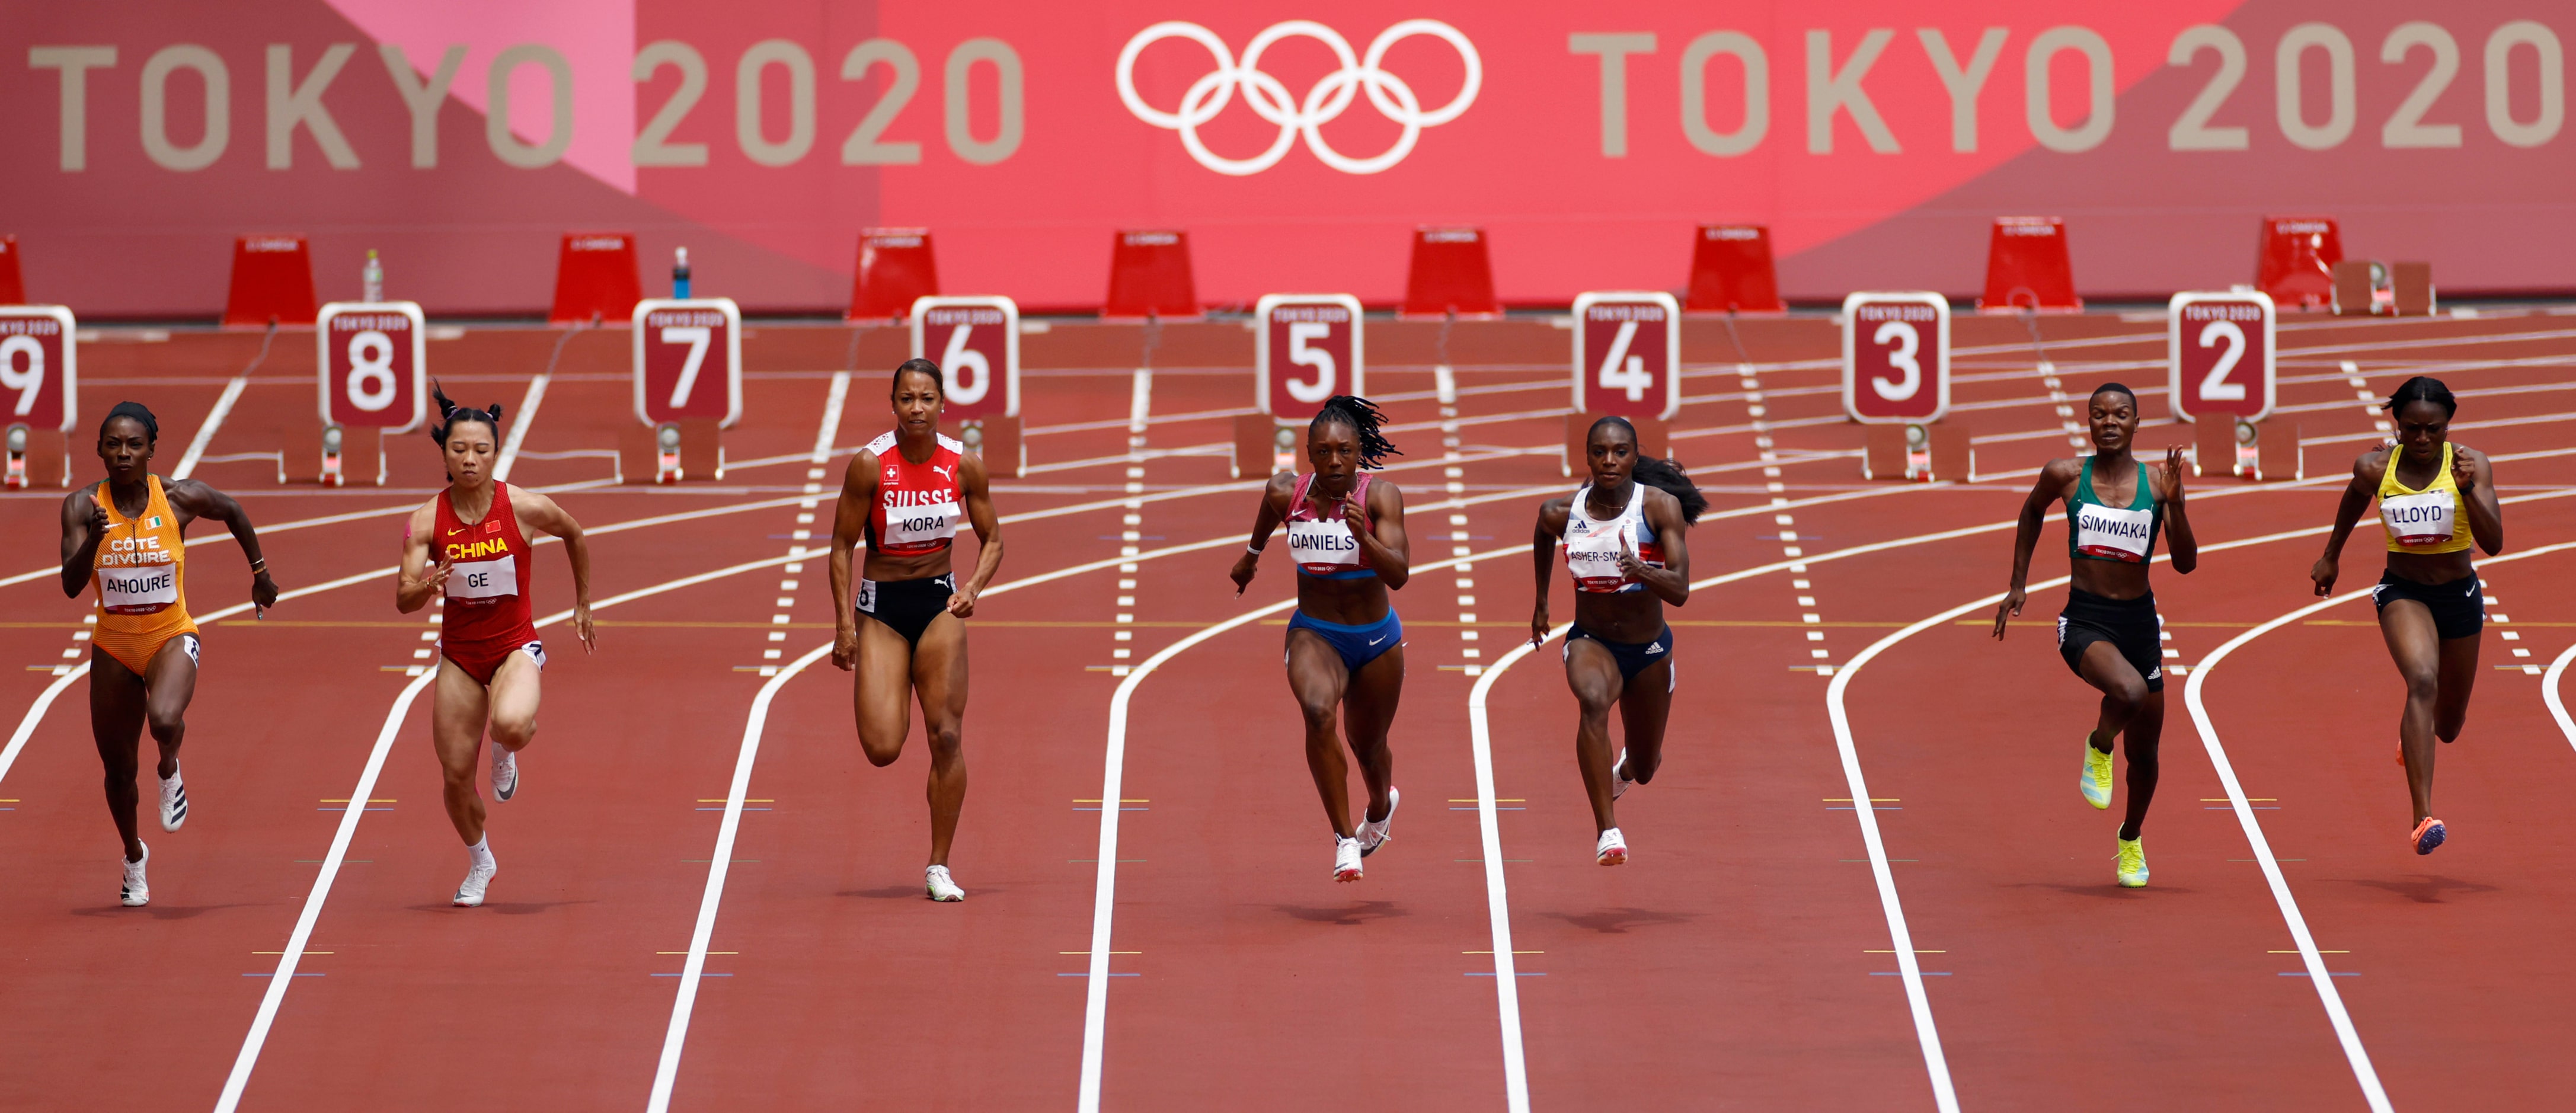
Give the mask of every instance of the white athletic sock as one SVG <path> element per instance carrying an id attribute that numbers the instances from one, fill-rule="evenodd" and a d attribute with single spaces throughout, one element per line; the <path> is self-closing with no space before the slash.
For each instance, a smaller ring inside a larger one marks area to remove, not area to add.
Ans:
<path id="1" fill-rule="evenodd" d="M 494 865 L 494 859 L 488 845 L 488 833 L 476 843 L 466 848 L 472 865 L 482 867 Z"/>

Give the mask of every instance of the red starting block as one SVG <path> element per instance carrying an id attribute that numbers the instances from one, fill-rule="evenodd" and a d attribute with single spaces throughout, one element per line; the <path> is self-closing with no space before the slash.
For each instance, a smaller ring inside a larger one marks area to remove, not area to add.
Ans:
<path id="1" fill-rule="evenodd" d="M 0 306 L 0 426 L 5 426 L 5 488 L 15 490 L 30 487 L 69 487 L 71 480 L 67 434 L 78 420 L 76 320 L 65 306 Z"/>
<path id="2" fill-rule="evenodd" d="M 14 235 L 0 236 L 0 305 L 24 304 L 26 300 L 21 268 L 20 252 Z"/>
<path id="3" fill-rule="evenodd" d="M 896 320 L 909 313 L 916 299 L 939 294 L 930 231 L 919 228 L 871 228 L 862 230 L 859 243 L 857 269 L 847 320 Z"/>
<path id="4" fill-rule="evenodd" d="M 2062 218 L 2052 217 L 1998 217 L 1991 230 L 1988 268 L 1984 292 L 1977 305 L 1981 312 L 2013 312 L 2026 309 L 2042 312 L 2078 312 L 2083 305 L 2075 290 Z"/>
<path id="5" fill-rule="evenodd" d="M 634 405 L 638 423 L 619 439 L 620 473 L 650 474 L 658 484 L 723 478 L 725 465 L 720 430 L 738 422 L 742 408 L 740 343 L 741 329 L 739 308 L 730 298 L 638 300 L 632 308 Z"/>
<path id="6" fill-rule="evenodd" d="M 1774 259 L 1766 227 L 1757 225 L 1702 225 L 1696 232 L 1688 292 L 1683 308 L 1693 312 L 1785 313 L 1786 306 L 1779 294 Z"/>
<path id="7" fill-rule="evenodd" d="M 236 239 L 227 303 L 221 322 L 223 326 L 309 325 L 315 322 L 317 310 L 309 248 L 304 235 L 244 235 Z"/>
<path id="8" fill-rule="evenodd" d="M 983 456 L 990 477 L 1019 478 L 1026 465 L 1020 417 L 1018 318 L 1016 303 L 1008 297 L 924 297 L 908 305 L 912 357 L 935 360 L 942 372 L 943 416 L 956 422 L 958 437 L 968 453 Z"/>
<path id="9" fill-rule="evenodd" d="M 642 297 L 634 234 L 625 232 L 576 232 L 563 235 L 559 252 L 558 276 L 548 320 L 550 324 L 573 324 L 599 320 L 607 322 L 626 320 Z"/>
<path id="10" fill-rule="evenodd" d="M 2256 288 L 2280 305 L 2313 308 L 2331 306 L 2334 292 L 2333 266 L 2344 258 L 2336 220 L 2324 217 L 2266 217 L 2258 257 Z"/>
<path id="11" fill-rule="evenodd" d="M 385 434 L 411 431 L 422 426 L 426 410 L 426 327 L 422 308 L 414 302 L 336 303 L 324 304 L 317 317 L 317 381 L 321 429 L 318 460 L 289 448 L 288 472 L 294 476 L 315 475 L 323 486 L 343 486 L 352 480 L 382 486 L 387 475 L 383 447 Z"/>
<path id="12" fill-rule="evenodd" d="M 1134 230 L 1118 232 L 1114 242 L 1110 282 L 1102 316 L 1110 318 L 1191 318 L 1199 315 L 1185 230 Z"/>
<path id="13" fill-rule="evenodd" d="M 1970 426 L 1956 421 L 1927 424 L 1867 425 L 1862 476 L 1871 480 L 1948 481 L 1971 482 L 1974 478 L 1974 454 Z"/>
<path id="14" fill-rule="evenodd" d="M 1480 228 L 1464 227 L 1425 227 L 1416 228 L 1402 315 L 1438 317 L 1453 314 L 1469 317 L 1495 317 L 1502 313 L 1495 294 L 1487 242 Z"/>

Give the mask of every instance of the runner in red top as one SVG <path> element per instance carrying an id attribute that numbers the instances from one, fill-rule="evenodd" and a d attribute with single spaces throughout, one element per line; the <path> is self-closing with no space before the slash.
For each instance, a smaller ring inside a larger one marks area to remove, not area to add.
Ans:
<path id="1" fill-rule="evenodd" d="M 917 700 L 923 712 L 930 754 L 931 855 L 925 874 L 926 896 L 938 902 L 962 901 L 964 895 L 947 866 L 967 784 L 960 735 L 969 686 L 965 621 L 1001 563 L 1002 543 L 982 458 L 937 431 L 944 402 L 942 371 L 933 361 L 915 358 L 896 368 L 891 391 L 896 428 L 875 439 L 851 460 L 837 506 L 829 574 L 836 612 L 835 667 L 854 672 L 854 706 L 860 740 L 869 762 L 882 768 L 898 759 L 909 731 L 909 702 Z M 978 559 L 969 582 L 959 585 L 953 572 L 953 541 L 961 521 L 969 522 L 979 539 Z M 853 577 L 854 549 L 867 548 L 857 577 Z"/>
<path id="2" fill-rule="evenodd" d="M 474 783 L 480 744 L 488 726 L 493 746 L 491 777 L 495 796 L 506 803 L 519 787 L 515 755 L 532 741 L 546 656 L 531 618 L 531 531 L 552 534 L 564 540 L 575 583 L 574 631 L 588 650 L 594 642 L 589 603 L 589 559 L 582 529 L 572 517 L 544 495 L 513 488 L 490 477 L 499 444 L 500 405 L 480 410 L 459 407 L 436 392 L 443 420 L 432 432 L 441 445 L 451 486 L 411 514 L 406 530 L 396 606 L 405 614 L 436 602 L 443 607 L 439 663 L 433 690 L 432 737 L 444 776 L 444 804 L 469 853 L 469 872 L 452 900 L 458 907 L 480 906 L 497 866 L 487 843 L 484 805 Z"/>

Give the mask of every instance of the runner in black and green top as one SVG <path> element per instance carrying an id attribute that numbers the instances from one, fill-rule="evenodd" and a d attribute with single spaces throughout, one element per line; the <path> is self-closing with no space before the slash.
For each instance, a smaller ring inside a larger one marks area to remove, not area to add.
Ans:
<path id="1" fill-rule="evenodd" d="M 2138 419 L 2135 394 L 2122 384 L 2105 383 L 2088 398 L 2089 430 L 2096 453 L 2085 458 L 2051 460 L 2044 468 L 2020 515 L 2010 587 L 1996 613 L 1994 638 L 2003 638 L 2007 622 L 2023 610 L 2028 570 L 2042 525 L 2053 502 L 2067 502 L 2071 583 L 2068 602 L 2059 619 L 2059 649 L 2071 669 L 2103 693 L 2097 725 L 2086 737 L 2080 789 L 2094 808 L 2107 809 L 2110 800 L 2113 739 L 2125 735 L 2129 793 L 2124 822 L 2117 833 L 2116 876 L 2123 887 L 2148 883 L 2140 832 L 2158 780 L 2158 747 L 2164 712 L 2160 625 L 2147 576 L 2156 535 L 2165 532 L 2174 570 L 2188 574 L 2196 565 L 2197 547 L 2184 511 L 2182 449 L 2170 447 L 2162 468 L 2149 470 L 2131 452 Z"/>

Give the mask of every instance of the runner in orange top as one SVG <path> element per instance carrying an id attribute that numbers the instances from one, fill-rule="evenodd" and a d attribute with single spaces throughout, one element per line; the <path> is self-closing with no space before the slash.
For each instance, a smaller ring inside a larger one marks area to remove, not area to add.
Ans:
<path id="1" fill-rule="evenodd" d="M 62 509 L 62 584 L 67 597 L 77 598 L 87 583 L 99 593 L 89 678 L 94 741 L 104 765 L 106 797 L 125 850 L 121 904 L 135 908 L 149 903 L 145 866 L 149 851 L 137 835 L 139 739 L 147 722 L 158 747 L 161 827 L 177 832 L 189 813 L 177 757 L 187 731 L 183 716 L 192 698 L 201 648 L 198 629 L 186 610 L 184 530 L 198 517 L 225 522 L 254 571 L 252 598 L 262 612 L 278 598 L 250 519 L 237 501 L 199 481 L 164 481 L 150 472 L 158 424 L 147 407 L 121 401 L 102 424 L 97 449 L 108 479 L 67 496 Z"/>

